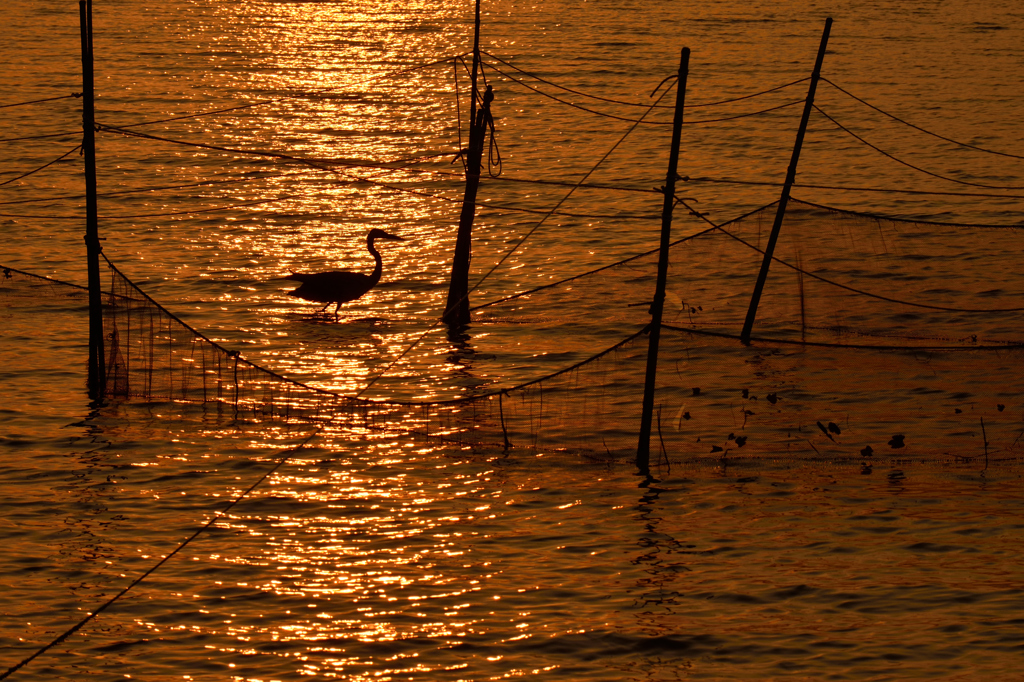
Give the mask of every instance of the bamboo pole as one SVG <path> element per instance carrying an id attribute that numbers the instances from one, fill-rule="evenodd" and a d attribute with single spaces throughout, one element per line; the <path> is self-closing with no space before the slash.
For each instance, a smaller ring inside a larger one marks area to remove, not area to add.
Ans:
<path id="1" fill-rule="evenodd" d="M 478 111 L 477 106 L 477 83 L 481 60 L 480 53 L 480 0 L 476 0 L 474 40 L 470 95 L 471 99 L 469 145 L 467 149 L 461 151 L 465 154 L 466 168 L 466 184 L 451 272 L 449 293 L 442 320 L 452 327 L 467 325 L 470 321 L 468 280 L 471 255 L 472 231 L 481 172 L 481 162 L 488 117 L 490 100 L 493 96 L 489 87 Z"/>
<path id="2" fill-rule="evenodd" d="M 86 199 L 86 229 L 85 238 L 87 258 L 89 298 L 89 358 L 88 389 L 90 400 L 102 399 L 106 391 L 105 351 L 99 257 L 102 250 L 98 233 L 97 187 L 96 174 L 93 53 L 92 18 L 92 0 L 79 0 L 80 16 L 83 83 L 83 151 L 85 171 Z"/>
<path id="3" fill-rule="evenodd" d="M 804 137 L 809 119 L 832 24 L 832 19 L 827 17 L 818 51 L 801 120 L 773 225 L 764 253 L 762 264 L 757 278 L 741 334 L 741 341 L 745 344 L 749 344 L 758 306 L 767 277 L 772 258 L 790 196 L 791 188 L 795 181 L 797 167 Z"/>
<path id="4" fill-rule="evenodd" d="M 668 253 L 671 236 L 672 213 L 675 203 L 675 192 L 683 115 L 690 49 L 683 47 L 680 60 L 670 153 L 666 181 L 663 191 L 664 195 L 658 267 L 655 295 L 650 308 L 651 318 L 649 329 L 649 346 L 646 369 L 641 419 L 636 461 L 641 474 L 649 479 L 650 440 L 653 420 L 654 398 L 659 343 L 668 267 Z"/>

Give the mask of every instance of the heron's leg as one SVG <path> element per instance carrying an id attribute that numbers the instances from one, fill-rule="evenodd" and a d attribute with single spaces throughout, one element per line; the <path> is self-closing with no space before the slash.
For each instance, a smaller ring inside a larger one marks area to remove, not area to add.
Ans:
<path id="1" fill-rule="evenodd" d="M 325 306 L 320 309 L 316 315 L 325 314 L 326 308 L 329 307 L 330 303 L 329 301 Z"/>
<path id="2" fill-rule="evenodd" d="M 336 306 L 335 315 L 336 320 L 338 319 L 339 315 L 340 306 L 340 302 L 338 302 Z"/>

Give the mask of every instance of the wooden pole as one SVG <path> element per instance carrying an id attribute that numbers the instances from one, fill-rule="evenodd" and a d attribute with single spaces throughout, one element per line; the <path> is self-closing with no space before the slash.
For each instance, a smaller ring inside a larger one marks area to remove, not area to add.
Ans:
<path id="1" fill-rule="evenodd" d="M 827 17 L 819 47 L 799 128 L 773 225 L 764 253 L 762 264 L 756 281 L 741 335 L 741 341 L 745 344 L 749 344 L 753 326 L 756 318 L 757 309 L 766 280 L 790 195 L 791 188 L 795 181 L 797 167 L 803 141 L 810 115 L 832 24 L 832 19 Z"/>
<path id="2" fill-rule="evenodd" d="M 493 95 L 489 87 L 483 99 L 481 109 L 477 111 L 477 83 L 480 66 L 480 0 L 476 0 L 473 58 L 470 93 L 471 97 L 469 147 L 464 151 L 466 163 L 466 184 L 451 272 L 450 286 L 445 311 L 442 317 L 443 321 L 454 327 L 466 325 L 470 322 L 468 280 L 471 257 L 472 228 L 475 216 L 476 199 L 480 181 L 482 155 L 489 113 L 489 105 Z"/>
<path id="3" fill-rule="evenodd" d="M 90 399 L 99 400 L 105 395 L 106 379 L 104 351 L 105 352 L 99 258 L 101 251 L 98 229 L 97 190 L 95 154 L 94 92 L 92 20 L 92 0 L 80 0 L 80 13 L 83 80 L 83 151 L 85 170 L 86 200 L 86 232 L 85 236 L 87 259 L 89 298 L 89 357 L 88 390 Z"/>
<path id="4" fill-rule="evenodd" d="M 683 48 L 679 67 L 670 154 L 664 193 L 659 257 L 655 295 L 650 308 L 651 318 L 649 329 L 649 343 L 639 437 L 636 460 L 641 475 L 650 478 L 649 455 L 654 406 L 654 396 L 657 371 L 657 363 L 668 267 L 668 253 L 671 236 L 672 215 L 675 202 L 675 192 L 683 115 L 690 52 L 689 48 Z"/>

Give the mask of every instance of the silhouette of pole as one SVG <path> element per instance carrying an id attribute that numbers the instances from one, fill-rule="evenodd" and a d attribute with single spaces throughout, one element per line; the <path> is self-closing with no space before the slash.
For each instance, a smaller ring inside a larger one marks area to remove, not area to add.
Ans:
<path id="1" fill-rule="evenodd" d="M 681 138 L 681 131 L 690 52 L 689 48 L 683 48 L 681 53 L 668 170 L 665 182 L 659 257 L 655 295 L 650 308 L 651 318 L 649 329 L 649 343 L 639 437 L 636 462 L 641 474 L 649 479 L 649 451 L 653 417 L 655 384 L 657 373 L 657 363 L 668 267 L 668 253 L 671 235 L 672 214 L 675 203 L 675 187 Z"/>
<path id="2" fill-rule="evenodd" d="M 466 184 L 452 266 L 449 292 L 442 320 L 451 326 L 462 326 L 470 322 L 468 280 L 471 257 L 472 228 L 475 216 L 476 199 L 480 181 L 481 161 L 488 120 L 490 102 L 494 97 L 489 85 L 480 106 L 477 111 L 477 82 L 481 59 L 480 54 L 480 0 L 476 0 L 474 45 L 470 92 L 471 97 L 469 147 L 463 151 L 466 164 Z"/>
<path id="3" fill-rule="evenodd" d="M 756 318 L 757 309 L 766 280 L 790 195 L 791 188 L 795 181 L 797 166 L 806 129 L 811 111 L 833 19 L 827 18 L 825 24 L 806 100 L 791 159 L 778 205 L 774 223 L 764 253 L 762 264 L 755 285 L 741 334 L 741 341 L 745 344 L 749 344 L 753 326 Z"/>
<path id="4" fill-rule="evenodd" d="M 106 379 L 104 352 L 103 314 L 99 262 L 101 250 L 98 228 L 97 191 L 95 156 L 94 92 L 92 23 L 92 0 L 80 0 L 80 13 L 83 80 L 83 150 L 85 170 L 86 198 L 86 230 L 85 237 L 88 272 L 89 306 L 89 357 L 88 390 L 90 399 L 97 400 L 104 396 Z"/>

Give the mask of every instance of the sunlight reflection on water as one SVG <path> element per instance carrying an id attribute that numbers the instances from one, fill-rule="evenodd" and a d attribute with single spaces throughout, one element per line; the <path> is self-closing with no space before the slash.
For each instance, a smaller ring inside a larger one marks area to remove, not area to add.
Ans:
<path id="1" fill-rule="evenodd" d="M 803 465 L 781 457 L 754 464 L 675 465 L 654 488 L 639 491 L 629 463 L 548 450 L 474 448 L 365 430 L 328 430 L 179 556 L 64 646 L 19 674 L 21 679 L 77 679 L 84 674 L 145 679 L 496 679 L 525 676 L 580 680 L 952 677 L 1005 680 L 1020 668 L 1020 467 L 1010 461 L 980 472 L 980 461 L 879 458 L 869 476 L 856 463 Z M 454 3 L 225 3 L 203 0 L 148 7 L 121 1 L 96 3 L 100 121 L 118 125 L 283 97 L 274 104 L 141 128 L 158 136 L 318 159 L 324 170 L 251 154 L 189 148 L 100 134 L 100 191 L 170 188 L 101 198 L 106 253 L 160 301 L 225 344 L 289 376 L 353 394 L 432 324 L 442 304 L 462 184 L 455 96 L 453 64 L 369 82 L 372 77 L 467 50 L 468 8 Z M 232 421 L 231 415 L 171 404 L 116 403 L 88 415 L 82 395 L 80 300 L 1 308 L 5 497 L 1 648 L 9 665 L 147 569 L 311 432 L 311 427 Z M 694 47 L 691 102 L 738 96 L 806 76 L 823 12 L 731 3 L 717 5 L 550 3 L 529 7 L 506 2 L 485 10 L 486 48 L 513 63 L 584 90 L 641 102 L 675 62 L 680 41 Z M 825 69 L 831 78 L 927 127 L 985 146 L 1018 152 L 1020 24 L 1011 2 L 983 6 L 832 3 L 837 22 Z M 608 309 L 568 331 L 558 313 L 522 301 L 501 315 L 480 312 L 468 342 L 434 332 L 379 385 L 379 394 L 432 400 L 541 376 L 606 347 L 644 322 L 645 306 L 611 306 L 609 295 L 580 287 L 546 300 Z M 538 221 L 538 213 L 503 213 L 495 204 L 547 211 L 567 188 L 508 182 L 509 178 L 576 180 L 626 129 L 552 104 L 490 71 L 505 178 L 483 180 L 473 266 L 479 276 Z M 659 211 L 659 195 L 579 190 L 564 211 L 623 218 L 555 217 L 473 296 L 478 303 L 646 250 L 656 239 L 657 221 L 627 219 Z M 4 201 L 62 194 L 73 198 L 3 208 L 59 218 L 4 218 L 4 263 L 80 281 L 80 159 L 1 190 Z M 4 5 L 10 100 L 51 95 L 53 87 L 75 89 L 76 16 L 61 3 L 14 0 Z M 797 107 L 757 118 L 685 129 L 684 174 L 778 181 L 789 155 Z M 971 182 L 1020 185 L 1018 160 L 989 161 L 901 129 L 822 85 L 821 106 L 902 154 Z M 408 238 L 384 249 L 385 276 L 377 289 L 346 309 L 342 324 L 309 318 L 313 307 L 285 296 L 288 270 L 370 269 L 364 234 L 377 226 Z M 810 132 L 799 178 L 808 183 L 950 189 L 934 179 L 913 182 L 817 118 Z M 801 190 L 823 203 L 950 220 L 1018 223 L 1021 201 Z M 652 126 L 591 179 L 648 190 L 662 182 L 667 129 Z M 775 198 L 775 186 L 726 186 L 692 181 L 683 187 L 714 219 L 727 219 Z M 42 110 L 4 109 L 10 136 L 77 128 L 75 103 Z M 77 142 L 77 134 L 57 142 L 28 141 L 11 147 L 5 172 L 39 165 Z M 745 379 L 752 371 L 783 372 L 802 358 L 788 355 L 750 362 L 738 351 L 715 365 Z M 432 155 L 411 172 L 350 167 Z M 709 280 L 687 276 L 678 286 L 678 314 Z M 834 247 L 889 248 L 839 231 Z M 270 203 L 158 218 L 125 218 L 266 201 Z M 704 227 L 680 210 L 678 236 Z M 999 433 L 1013 435 L 1019 420 L 1012 404 Z M 724 392 L 691 409 L 730 406 Z M 564 422 L 578 432 L 591 416 L 581 412 Z M 684 370 L 704 368 L 695 343 Z M 792 96 L 784 90 L 763 100 L 772 107 Z M 622 281 L 644 283 L 639 266 Z M 738 102 L 728 114 L 754 110 Z"/>

